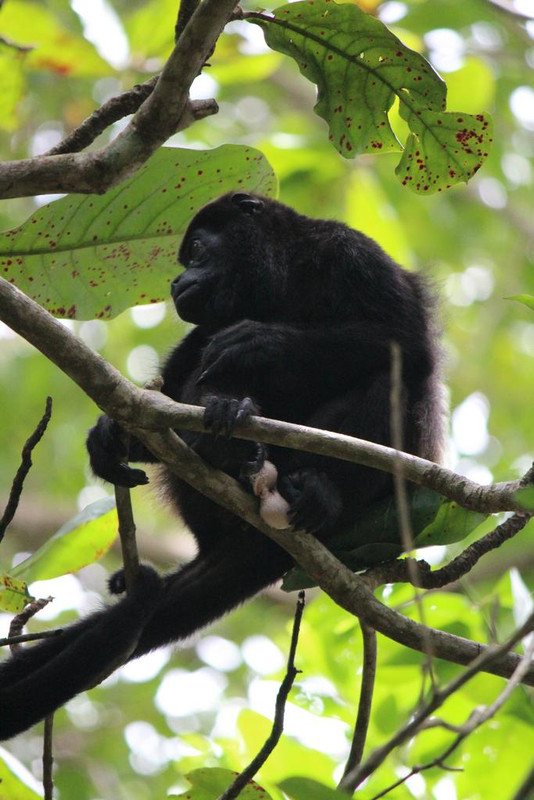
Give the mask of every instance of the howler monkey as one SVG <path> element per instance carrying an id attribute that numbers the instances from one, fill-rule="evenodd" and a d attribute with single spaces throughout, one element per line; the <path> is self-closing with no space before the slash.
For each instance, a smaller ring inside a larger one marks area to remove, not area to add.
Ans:
<path id="1" fill-rule="evenodd" d="M 176 401 L 203 405 L 210 434 L 177 431 L 204 460 L 240 480 L 250 462 L 258 464 L 266 457 L 277 466 L 279 491 L 288 502 L 290 523 L 327 541 L 330 535 L 353 522 L 368 505 L 392 492 L 391 479 L 386 473 L 330 458 L 228 438 L 236 422 L 254 414 L 339 432 L 390 445 L 390 342 L 395 341 L 402 347 L 404 447 L 408 452 L 435 460 L 441 434 L 438 389 L 439 361 L 431 299 L 421 276 L 401 269 L 372 239 L 335 221 L 311 219 L 272 199 L 232 192 L 203 207 L 189 224 L 178 255 L 185 269 L 172 283 L 172 297 L 180 318 L 195 326 L 170 354 L 163 368 L 163 392 Z M 22 731 L 107 674 L 118 664 L 165 644 L 185 638 L 281 577 L 293 564 L 288 554 L 266 537 L 171 474 L 165 474 L 167 491 L 197 541 L 198 556 L 180 570 L 160 578 L 151 567 L 142 566 L 132 594 L 65 629 L 60 635 L 20 650 L 0 665 L 0 739 Z M 112 483 L 133 486 L 147 481 L 144 471 L 127 466 L 118 425 L 104 415 L 89 433 L 87 444 L 94 473 Z M 152 462 L 156 460 L 138 441 L 131 442 L 130 461 Z M 124 593 L 122 572 L 110 580 L 111 593 Z"/>

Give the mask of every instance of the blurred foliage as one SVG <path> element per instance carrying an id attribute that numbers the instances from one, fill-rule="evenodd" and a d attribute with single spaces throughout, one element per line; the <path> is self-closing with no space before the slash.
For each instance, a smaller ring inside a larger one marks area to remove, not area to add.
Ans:
<path id="1" fill-rule="evenodd" d="M 216 96 L 221 112 L 177 135 L 171 144 L 206 149 L 230 142 L 254 146 L 264 153 L 280 179 L 280 199 L 311 215 L 341 218 L 370 235 L 407 267 L 424 269 L 439 290 L 445 340 L 444 362 L 452 416 L 448 465 L 482 482 L 517 478 L 534 459 L 534 417 L 529 406 L 534 387 L 534 321 L 531 308 L 506 298 L 534 295 L 534 228 L 532 221 L 534 138 L 534 20 L 487 0 L 411 0 L 379 3 L 368 0 L 357 5 L 378 15 L 404 44 L 426 56 L 448 84 L 448 108 L 493 113 L 495 141 L 489 159 L 471 183 L 430 197 L 419 197 L 405 190 L 394 176 L 397 155 L 365 155 L 347 163 L 328 142 L 327 125 L 313 113 L 316 93 L 291 60 L 267 50 L 257 25 L 232 22 L 194 88 L 196 97 Z M 186 773 L 202 767 L 237 769 L 248 763 L 267 734 L 288 645 L 292 605 L 278 595 L 258 598 L 218 623 L 196 643 L 131 664 L 56 714 L 56 784 L 59 798 L 141 800 L 187 791 Z M 115 0 L 94 4 L 94 14 L 115 13 L 90 27 L 72 8 L 89 15 L 92 4 L 65 0 L 8 0 L 0 10 L 0 58 L 0 149 L 3 160 L 43 153 L 108 98 L 157 72 L 172 45 L 176 0 Z M 89 477 L 83 439 L 98 410 L 67 378 L 28 345 L 0 329 L 0 405 L 2 409 L 0 491 L 7 496 L 23 444 L 40 417 L 46 395 L 54 397 L 54 416 L 35 454 L 20 509 L 2 544 L 2 567 L 32 551 L 82 507 L 110 491 Z M 257 779 L 275 800 L 282 800 L 281 781 L 303 775 L 329 787 L 340 776 L 355 717 L 361 661 L 359 624 L 318 593 L 305 611 L 297 664 L 302 671 L 288 706 L 284 739 Z M 395 790 L 394 798 L 512 798 L 532 762 L 534 712 L 530 691 L 520 687 L 496 718 L 463 743 L 449 764 L 464 770 L 456 774 L 433 768 Z M 502 641 L 531 607 L 534 576 L 530 526 L 481 565 L 455 593 L 440 591 L 424 595 L 424 622 L 483 642 Z M 125 374 L 141 383 L 155 374 L 158 361 L 187 328 L 159 304 L 140 311 L 126 311 L 111 322 L 65 323 Z M 408 719 L 426 687 L 423 657 L 379 636 L 379 674 L 367 748 L 379 746 Z M 141 488 L 133 495 L 142 551 L 164 568 L 191 552 L 179 523 L 163 510 L 149 490 Z M 82 607 L 95 606 L 95 592 L 104 593 L 103 569 L 97 565 L 82 570 L 79 580 L 32 585 L 32 595 L 55 594 L 59 616 L 52 621 L 43 613 L 32 629 L 64 624 Z M 443 750 L 451 734 L 431 729 L 391 756 L 356 796 L 368 800 L 394 782 L 411 766 Z M 500 679 L 480 674 L 447 702 L 440 715 L 452 724 L 461 724 L 476 704 L 492 702 L 504 685 Z M 8 744 L 9 751 L 38 776 L 42 741 L 40 727 Z M 44 200 L 14 200 L 0 206 L 0 225 L 7 230 L 21 224 Z M 421 613 L 409 586 L 382 589 L 380 598 L 418 620 Z M 436 661 L 437 681 L 449 680 L 460 668 Z M 111 572 L 119 563 L 114 549 L 102 561 Z M 32 797 L 11 783 L 7 797 Z M 0 766 L 2 778 L 16 781 L 10 767 Z M 396 132 L 404 124 L 394 107 Z M 101 142 L 121 128 L 118 122 Z"/>

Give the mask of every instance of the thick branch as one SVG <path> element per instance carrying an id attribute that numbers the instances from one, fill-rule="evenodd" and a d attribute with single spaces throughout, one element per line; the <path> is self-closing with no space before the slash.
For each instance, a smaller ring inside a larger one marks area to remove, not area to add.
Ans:
<path id="1" fill-rule="evenodd" d="M 208 55 L 212 50 L 235 5 L 235 0 L 203 0 L 186 26 L 167 62 L 153 91 L 143 103 L 126 128 L 109 144 L 97 152 L 87 153 L 71 153 L 4 163 L 0 165 L 0 197 L 6 198 L 27 196 L 42 193 L 103 193 L 132 174 L 171 136 L 181 127 L 187 127 L 194 119 L 195 107 L 189 101 L 190 86 L 201 70 Z"/>
<path id="2" fill-rule="evenodd" d="M 489 648 L 476 642 L 422 625 L 385 606 L 375 598 L 363 579 L 344 565 L 321 543 L 313 537 L 300 531 L 270 529 L 258 514 L 256 500 L 241 489 L 238 483 L 223 472 L 211 468 L 172 431 L 152 432 L 137 429 L 133 432 L 153 453 L 173 471 L 206 496 L 241 517 L 283 547 L 323 590 L 340 606 L 369 626 L 391 639 L 424 654 L 430 648 L 434 656 L 466 666 Z M 521 659 L 516 654 L 507 654 L 491 662 L 486 671 L 506 678 L 510 677 Z M 522 681 L 529 685 L 534 685 L 534 664 Z"/>

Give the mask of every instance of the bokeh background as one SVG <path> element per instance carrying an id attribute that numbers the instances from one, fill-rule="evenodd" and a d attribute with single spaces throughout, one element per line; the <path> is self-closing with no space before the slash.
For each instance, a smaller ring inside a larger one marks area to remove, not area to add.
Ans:
<path id="1" fill-rule="evenodd" d="M 170 145 L 207 149 L 227 142 L 252 144 L 267 155 L 280 180 L 280 199 L 308 215 L 339 218 L 369 234 L 406 267 L 426 270 L 440 293 L 445 346 L 444 364 L 451 421 L 447 465 L 483 483 L 520 477 L 534 460 L 534 312 L 509 297 L 534 291 L 533 157 L 534 153 L 534 3 L 530 0 L 415 0 L 383 2 L 363 0 L 357 4 L 382 19 L 409 46 L 425 54 L 448 83 L 448 109 L 494 114 L 495 142 L 489 160 L 470 184 L 430 197 L 417 197 L 401 186 L 394 174 L 396 155 L 368 156 L 345 162 L 328 143 L 326 124 L 312 113 L 316 90 L 300 76 L 294 62 L 266 49 L 259 27 L 241 22 L 230 23 L 206 69 L 194 84 L 193 97 L 217 97 L 220 113 L 175 136 Z M 287 649 L 295 598 L 274 590 L 212 627 L 203 637 L 174 653 L 166 649 L 121 669 L 97 689 L 74 700 L 55 716 L 58 797 L 146 800 L 186 786 L 184 773 L 202 765 L 242 767 L 266 736 Z M 4 161 L 44 153 L 107 99 L 145 80 L 160 68 L 171 48 L 177 0 L 48 0 L 9 0 L 0 7 L 0 34 L 7 42 L 34 47 L 29 51 L 3 44 L 0 49 L 0 154 Z M 90 475 L 84 448 L 85 434 L 99 412 L 81 391 L 31 347 L 0 325 L 0 504 L 7 496 L 23 444 L 42 414 L 47 394 L 55 400 L 52 422 L 36 453 L 18 513 L 0 551 L 3 568 L 35 549 L 79 509 L 111 491 Z M 358 624 L 321 595 L 310 595 L 297 664 L 303 671 L 288 709 L 286 737 L 260 776 L 276 798 L 275 782 L 291 774 L 305 774 L 328 783 L 347 755 L 358 692 L 361 646 Z M 452 774 L 435 769 L 410 779 L 393 797 L 449 800 L 511 796 L 532 760 L 534 714 L 531 697 L 521 688 L 498 718 L 470 739 L 451 762 L 465 771 Z M 519 536 L 481 564 L 455 591 L 435 593 L 425 598 L 428 623 L 484 642 L 501 640 L 532 606 L 534 554 L 531 523 Z M 186 331 L 168 304 L 131 309 L 112 321 L 64 322 L 129 378 L 141 385 L 157 372 L 159 360 Z M 418 701 L 422 681 L 419 656 L 381 638 L 379 677 L 369 743 L 376 747 L 398 728 Z M 148 486 L 137 488 L 134 499 L 142 555 L 163 570 L 193 554 L 191 539 Z M 32 594 L 56 596 L 35 627 L 61 624 L 99 604 L 108 572 L 120 565 L 117 549 L 80 574 L 33 586 Z M 368 798 L 401 775 L 406 766 L 440 753 L 448 736 L 433 730 L 392 759 L 358 796 Z M 491 700 L 503 685 L 498 679 L 480 675 L 446 706 L 447 718 L 460 723 L 474 704 Z M 41 734 L 38 728 L 6 747 L 38 778 L 40 773 Z M 50 197 L 4 201 L 0 206 L 0 227 L 14 228 Z M 411 589 L 386 587 L 381 596 L 417 618 Z M 454 675 L 456 667 L 436 664 L 439 679 Z M 124 121 L 113 126 L 95 145 L 118 133 Z M 445 554 L 439 549 L 430 555 L 436 563 Z"/>

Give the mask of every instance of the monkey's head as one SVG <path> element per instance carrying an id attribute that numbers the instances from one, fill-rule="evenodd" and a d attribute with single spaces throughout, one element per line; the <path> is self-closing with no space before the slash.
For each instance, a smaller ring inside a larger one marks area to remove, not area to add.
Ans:
<path id="1" fill-rule="evenodd" d="M 187 321 L 212 327 L 226 326 L 237 320 L 272 318 L 275 309 L 280 310 L 285 295 L 284 287 L 287 271 L 279 260 L 283 255 L 283 247 L 279 246 L 272 232 L 274 206 L 282 205 L 266 198 L 242 193 L 230 193 L 201 208 L 188 226 L 178 254 L 178 260 L 186 269 L 172 282 L 171 293 L 179 316 Z"/>
<path id="2" fill-rule="evenodd" d="M 391 306 L 389 295 L 401 271 L 374 241 L 338 222 L 309 218 L 272 199 L 239 192 L 224 195 L 200 209 L 188 226 L 178 254 L 178 260 L 186 269 L 172 282 L 171 293 L 179 316 L 186 321 L 212 328 L 224 327 L 244 319 L 275 322 L 309 322 L 333 319 L 353 319 L 367 315 L 367 306 L 376 314 L 381 305 L 381 294 L 385 306 Z"/>

